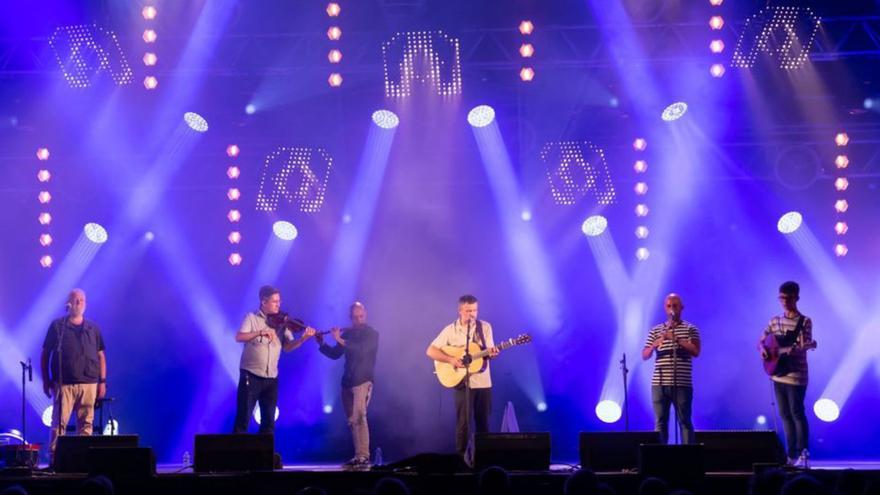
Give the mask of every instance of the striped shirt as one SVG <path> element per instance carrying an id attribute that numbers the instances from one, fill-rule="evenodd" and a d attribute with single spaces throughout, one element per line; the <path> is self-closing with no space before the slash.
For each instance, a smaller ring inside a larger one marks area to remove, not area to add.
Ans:
<path id="1" fill-rule="evenodd" d="M 656 351 L 655 366 L 651 382 L 652 386 L 673 386 L 692 387 L 692 357 L 690 353 L 672 340 L 668 340 L 663 342 Z M 673 330 L 675 339 L 687 339 L 693 342 L 700 342 L 700 337 L 697 327 L 685 321 L 681 321 Z M 666 323 L 655 325 L 651 330 L 645 344 L 645 349 L 653 346 L 654 341 L 668 330 Z"/>
<path id="2" fill-rule="evenodd" d="M 805 321 L 797 342 L 797 346 L 788 356 L 788 366 L 791 371 L 783 376 L 770 376 L 773 381 L 784 384 L 806 386 L 808 382 L 807 350 L 803 347 L 812 341 L 812 322 L 810 318 L 805 317 Z M 793 318 L 789 318 L 785 316 L 776 316 L 771 319 L 768 326 L 763 332 L 762 339 L 771 333 L 783 340 L 792 339 L 800 314 Z"/>

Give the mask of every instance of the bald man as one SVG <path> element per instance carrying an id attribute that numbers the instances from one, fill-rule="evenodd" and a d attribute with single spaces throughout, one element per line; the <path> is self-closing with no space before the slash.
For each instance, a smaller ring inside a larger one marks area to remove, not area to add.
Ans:
<path id="1" fill-rule="evenodd" d="M 642 352 L 642 360 L 647 360 L 656 352 L 655 366 L 652 378 L 652 399 L 656 422 L 655 429 L 659 432 L 661 443 L 668 443 L 669 406 L 674 404 L 677 422 L 682 432 L 682 443 L 687 444 L 694 443 L 694 430 L 691 417 L 693 395 L 692 372 L 692 359 L 699 356 L 701 348 L 699 333 L 697 327 L 681 319 L 684 306 L 679 294 L 671 293 L 664 300 L 664 307 L 667 318 L 665 322 L 654 326 L 649 334 Z"/>
<path id="2" fill-rule="evenodd" d="M 78 435 L 92 435 L 93 421 L 96 399 L 105 397 L 107 385 L 107 369 L 104 342 L 98 326 L 93 322 L 84 318 L 86 306 L 86 293 L 81 289 L 74 289 L 69 293 L 66 305 L 67 315 L 53 321 L 48 330 L 42 347 L 41 360 L 41 370 L 44 394 L 54 399 L 50 443 L 50 455 L 54 464 L 54 454 L 58 436 L 64 435 L 71 413 L 76 412 Z"/>

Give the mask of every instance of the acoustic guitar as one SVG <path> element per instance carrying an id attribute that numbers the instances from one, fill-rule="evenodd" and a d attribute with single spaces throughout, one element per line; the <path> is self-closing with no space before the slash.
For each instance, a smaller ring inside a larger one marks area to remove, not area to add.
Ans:
<path id="1" fill-rule="evenodd" d="M 792 351 L 799 349 L 811 350 L 817 348 L 817 342 L 812 340 L 799 347 L 796 341 L 795 344 L 786 346 L 780 344 L 781 337 L 771 333 L 765 337 L 761 343 L 762 349 L 763 366 L 766 373 L 771 376 L 779 376 L 787 373 L 785 359 Z"/>
<path id="2" fill-rule="evenodd" d="M 462 382 L 466 375 L 466 368 L 457 368 L 451 364 L 439 361 L 434 361 L 435 373 L 438 379 L 442 385 L 448 388 L 453 388 Z M 472 360 L 468 368 L 469 372 L 472 374 L 480 372 L 484 366 L 484 358 L 490 354 L 490 349 L 482 350 L 477 343 L 471 342 L 468 346 L 468 351 Z M 517 337 L 506 340 L 495 346 L 499 351 L 512 347 L 529 343 L 532 340 L 530 335 L 526 334 L 522 334 Z M 465 348 L 460 346 L 445 346 L 440 349 L 445 353 L 456 358 L 462 358 L 465 354 Z"/>

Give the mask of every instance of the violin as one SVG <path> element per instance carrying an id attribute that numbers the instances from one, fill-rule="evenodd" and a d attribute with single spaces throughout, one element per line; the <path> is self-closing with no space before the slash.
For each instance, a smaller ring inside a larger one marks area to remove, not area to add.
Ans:
<path id="1" fill-rule="evenodd" d="M 305 331 L 308 326 L 303 320 L 296 318 L 292 318 L 288 313 L 282 312 L 267 315 L 266 320 L 269 327 L 275 330 L 277 335 L 282 343 L 284 340 L 284 333 L 288 330 L 295 334 L 299 332 Z M 316 332 L 316 335 L 325 335 L 330 332 L 325 331 L 323 332 Z"/>

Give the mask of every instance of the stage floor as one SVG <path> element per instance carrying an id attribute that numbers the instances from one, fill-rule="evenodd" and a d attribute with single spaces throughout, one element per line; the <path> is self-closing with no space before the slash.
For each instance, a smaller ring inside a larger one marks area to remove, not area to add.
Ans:
<path id="1" fill-rule="evenodd" d="M 292 494 L 307 486 L 321 486 L 330 495 L 346 495 L 368 491 L 383 477 L 392 476 L 404 481 L 414 494 L 468 495 L 477 493 L 477 475 L 472 471 L 442 474 L 378 469 L 353 471 L 344 469 L 340 464 L 320 463 L 289 463 L 283 469 L 267 472 L 235 473 L 194 473 L 191 468 L 178 464 L 162 464 L 157 467 L 157 474 L 151 477 L 131 478 L 128 473 L 115 473 L 116 494 L 136 494 L 189 495 L 193 493 L 210 493 L 214 495 L 236 495 L 278 493 Z M 512 495 L 562 495 L 564 482 L 575 466 L 571 464 L 552 464 L 550 471 L 511 471 Z M 56 474 L 37 471 L 29 476 L 0 475 L 0 490 L 11 485 L 21 484 L 31 495 L 77 493 L 86 474 Z M 746 495 L 751 472 L 727 472 L 723 473 L 709 473 L 692 488 L 695 495 Z M 816 460 L 809 471 L 813 476 L 832 487 L 841 469 L 855 469 L 867 480 L 880 480 L 880 461 L 853 460 L 849 461 L 836 460 L 830 461 Z M 636 494 L 642 476 L 635 472 L 600 472 L 599 480 L 613 487 L 618 495 Z"/>

